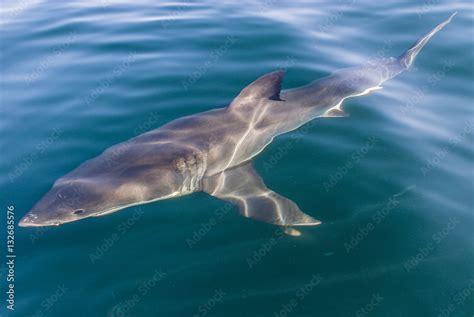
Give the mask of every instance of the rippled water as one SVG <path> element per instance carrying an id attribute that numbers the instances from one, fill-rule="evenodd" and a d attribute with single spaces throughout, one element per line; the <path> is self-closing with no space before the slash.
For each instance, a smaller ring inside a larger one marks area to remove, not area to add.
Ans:
<path id="1" fill-rule="evenodd" d="M 15 314 L 7 311 L 2 290 L 2 315 L 27 316 L 471 316 L 474 312 L 473 165 L 472 133 L 473 9 L 471 1 L 352 1 L 307 1 L 170 2 L 122 1 L 84 2 L 2 1 L 1 50 L 1 206 L 14 205 L 17 221 L 46 192 L 57 178 L 110 146 L 179 117 L 226 105 L 244 86 L 269 70 L 287 69 L 283 88 L 297 87 L 344 67 L 360 64 L 375 58 L 399 54 L 421 35 L 455 11 L 459 12 L 454 21 L 432 39 L 416 60 L 416 68 L 384 84 L 384 89 L 370 96 L 345 101 L 349 118 L 319 119 L 297 131 L 280 136 L 257 158 L 256 165 L 269 187 L 297 202 L 301 209 L 324 222 L 318 227 L 303 229 L 301 238 L 283 236 L 274 226 L 247 220 L 218 200 L 201 193 L 129 209 L 104 217 L 94 218 L 54 228 L 16 228 Z M 2 267 L 2 286 L 7 271 Z"/>

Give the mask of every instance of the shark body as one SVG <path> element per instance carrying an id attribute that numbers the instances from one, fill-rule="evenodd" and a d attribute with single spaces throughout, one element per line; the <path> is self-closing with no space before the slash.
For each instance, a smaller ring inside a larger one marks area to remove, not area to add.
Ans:
<path id="1" fill-rule="evenodd" d="M 291 131 L 316 118 L 347 116 L 341 106 L 345 99 L 364 95 L 381 88 L 382 84 L 410 67 L 419 52 L 431 37 L 451 21 L 453 15 L 425 35 L 399 57 L 380 60 L 362 66 L 340 70 L 328 77 L 317 80 L 305 86 L 287 90 L 280 90 L 285 72 L 277 71 L 264 75 L 243 89 L 228 107 L 213 110 L 177 119 L 163 126 L 111 147 L 98 156 L 84 163 L 55 182 L 53 186 L 20 222 L 19 226 L 38 226 L 57 225 L 93 216 L 101 216 L 135 205 L 143 204 L 202 191 L 237 205 L 243 216 L 288 228 L 293 226 L 318 225 L 320 221 L 301 211 L 295 203 L 268 188 L 252 166 L 252 159 L 262 151 L 276 136 Z"/>

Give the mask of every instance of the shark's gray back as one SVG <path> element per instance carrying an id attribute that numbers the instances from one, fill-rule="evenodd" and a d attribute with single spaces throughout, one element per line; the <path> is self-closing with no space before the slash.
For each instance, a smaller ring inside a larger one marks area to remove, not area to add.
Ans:
<path id="1" fill-rule="evenodd" d="M 182 185 L 170 185 L 177 191 L 190 192 L 199 189 L 200 180 L 246 162 L 262 151 L 277 135 L 293 130 L 315 118 L 345 116 L 340 104 L 347 98 L 363 95 L 381 87 L 384 82 L 411 66 L 416 56 L 429 39 L 451 20 L 452 16 L 417 41 L 413 46 L 397 58 L 382 59 L 357 67 L 340 70 L 329 76 L 315 81 L 303 87 L 280 91 L 284 72 L 278 71 L 264 75 L 249 85 L 225 108 L 217 109 L 177 119 L 161 127 L 114 146 L 105 151 L 99 156 L 85 163 L 57 181 L 92 178 L 116 184 L 125 183 L 133 179 L 135 183 L 144 183 L 149 185 L 160 177 L 177 178 L 169 183 Z"/>

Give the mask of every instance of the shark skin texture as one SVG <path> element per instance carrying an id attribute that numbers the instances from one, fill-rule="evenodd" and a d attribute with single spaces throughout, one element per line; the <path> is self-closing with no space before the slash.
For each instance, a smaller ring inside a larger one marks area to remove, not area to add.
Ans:
<path id="1" fill-rule="evenodd" d="M 228 107 L 216 109 L 178 119 L 158 128 L 111 147 L 98 156 L 89 160 L 56 181 L 53 186 L 29 212 L 20 220 L 19 225 L 25 227 L 58 225 L 86 218 L 106 215 L 128 207 L 190 194 L 200 191 L 229 202 L 237 206 L 242 216 L 280 226 L 290 235 L 300 235 L 294 226 L 315 226 L 322 222 L 300 210 L 296 203 L 266 187 L 262 179 L 253 167 L 252 160 L 277 136 L 295 129 L 316 118 L 331 118 L 348 116 L 341 107 L 345 99 L 364 95 L 381 88 L 384 82 L 396 76 L 411 66 L 420 51 L 434 35 L 450 22 L 456 13 L 423 36 L 399 57 L 378 60 L 366 65 L 340 70 L 329 76 L 312 82 L 305 86 L 281 91 L 284 71 L 276 71 L 262 76 L 243 89 Z"/>

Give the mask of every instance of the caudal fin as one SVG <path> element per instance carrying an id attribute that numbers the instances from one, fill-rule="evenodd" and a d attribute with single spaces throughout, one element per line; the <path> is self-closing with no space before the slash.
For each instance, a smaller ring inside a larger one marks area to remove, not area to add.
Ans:
<path id="1" fill-rule="evenodd" d="M 450 22 L 453 17 L 458 13 L 454 12 L 448 19 L 438 25 L 429 32 L 419 39 L 418 39 L 416 43 L 401 55 L 398 58 L 400 62 L 403 67 L 408 68 L 412 65 L 416 57 L 419 52 L 431 38 L 435 34 L 439 31 Z"/>

